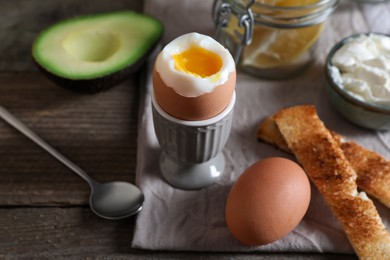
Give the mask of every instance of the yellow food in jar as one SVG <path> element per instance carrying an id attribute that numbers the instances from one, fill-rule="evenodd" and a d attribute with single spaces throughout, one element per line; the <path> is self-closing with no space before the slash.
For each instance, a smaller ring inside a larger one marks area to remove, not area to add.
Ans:
<path id="1" fill-rule="evenodd" d="M 316 42 L 324 27 L 323 23 L 310 26 L 298 28 L 293 28 L 283 29 L 261 26 L 256 24 L 253 33 L 252 41 L 250 45 L 245 47 L 242 56 L 242 66 L 249 66 L 261 69 L 266 69 L 273 68 L 290 64 L 297 59 L 303 54 Z M 260 0 L 259 3 L 282 7 L 286 7 L 301 6 L 315 3 L 319 0 Z M 265 12 L 259 7 L 253 6 L 252 8 L 254 13 L 260 14 Z M 292 10 L 296 16 L 298 13 L 302 15 L 307 14 L 308 10 Z M 275 10 L 273 13 L 267 12 L 266 15 L 279 15 L 282 11 Z"/>

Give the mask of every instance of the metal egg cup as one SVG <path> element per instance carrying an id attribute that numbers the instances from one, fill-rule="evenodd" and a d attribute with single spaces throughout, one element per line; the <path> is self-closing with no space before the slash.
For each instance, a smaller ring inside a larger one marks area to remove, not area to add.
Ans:
<path id="1" fill-rule="evenodd" d="M 236 97 L 234 92 L 229 105 L 219 114 L 209 119 L 198 121 L 192 121 L 182 120 L 174 117 L 165 112 L 159 105 L 153 94 L 152 97 L 152 108 L 154 127 L 156 135 L 162 151 L 159 162 L 160 170 L 165 180 L 171 185 L 178 188 L 188 190 L 204 188 L 216 182 L 224 170 L 225 166 L 225 159 L 222 150 L 225 146 L 229 136 L 232 124 L 233 112 Z"/>

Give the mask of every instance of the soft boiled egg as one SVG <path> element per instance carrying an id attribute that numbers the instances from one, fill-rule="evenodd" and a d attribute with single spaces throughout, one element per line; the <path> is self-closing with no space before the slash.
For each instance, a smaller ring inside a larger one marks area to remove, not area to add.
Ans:
<path id="1" fill-rule="evenodd" d="M 282 238 L 295 228 L 300 222 L 304 216 L 308 208 L 311 196 L 311 190 L 309 180 L 302 168 L 296 163 L 288 159 L 277 157 L 272 157 L 266 159 L 257 161 L 243 172 L 232 187 L 227 200 L 225 212 L 226 222 L 229 229 L 235 238 L 244 244 L 251 246 L 258 246 L 268 244 Z"/>
<path id="2" fill-rule="evenodd" d="M 155 64 L 153 74 L 153 86 L 155 98 L 160 107 L 166 112 L 172 116 L 184 120 L 203 120 L 211 118 L 222 112 L 228 105 L 232 98 L 236 81 L 236 70 L 234 61 L 228 50 L 211 37 L 197 33 L 188 33 L 175 39 L 167 45 L 158 55 Z"/>

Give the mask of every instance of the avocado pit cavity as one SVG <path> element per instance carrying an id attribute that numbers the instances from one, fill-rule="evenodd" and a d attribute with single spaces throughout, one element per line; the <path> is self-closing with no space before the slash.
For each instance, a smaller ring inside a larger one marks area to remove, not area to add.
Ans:
<path id="1" fill-rule="evenodd" d="M 74 58 L 80 61 L 91 62 L 101 62 L 107 60 L 112 56 L 119 50 L 121 43 L 120 38 L 114 34 L 108 32 L 98 31 L 82 31 L 71 35 L 66 38 L 63 42 L 63 46 L 66 51 Z"/>

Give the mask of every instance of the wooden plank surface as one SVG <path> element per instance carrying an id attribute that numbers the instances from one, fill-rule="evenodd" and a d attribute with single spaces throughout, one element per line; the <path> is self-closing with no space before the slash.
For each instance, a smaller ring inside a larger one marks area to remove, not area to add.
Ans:
<path id="1" fill-rule="evenodd" d="M 356 259 L 350 255 L 322 254 L 298 254 L 280 253 L 276 254 L 254 253 L 242 254 L 232 253 L 178 252 L 145 251 L 130 248 L 135 218 L 117 221 L 104 220 L 97 217 L 87 208 L 83 207 L 63 208 L 55 207 L 51 208 L 0 208 L 0 258 L 52 259 L 60 257 L 68 259 L 80 258 L 99 259 L 222 259 L 341 259 Z"/>
<path id="2" fill-rule="evenodd" d="M 0 103 L 46 140 L 94 177 L 101 181 L 116 180 L 134 181 L 136 162 L 137 121 L 139 96 L 136 77 L 110 90 L 94 95 L 82 95 L 70 92 L 55 85 L 38 73 L 0 73 Z M 88 200 L 89 188 L 85 182 L 25 137 L 2 121 L 0 121 L 0 205 L 86 205 Z"/>

